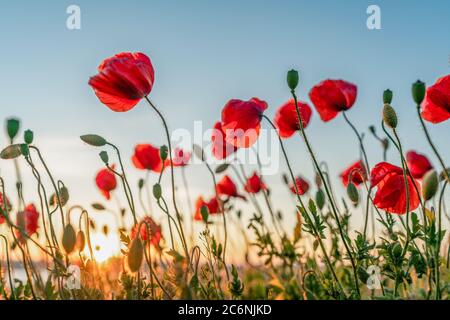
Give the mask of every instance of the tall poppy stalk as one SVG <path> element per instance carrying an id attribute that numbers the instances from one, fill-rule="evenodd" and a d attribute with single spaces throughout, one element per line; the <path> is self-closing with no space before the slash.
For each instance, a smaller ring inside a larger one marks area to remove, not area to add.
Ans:
<path id="1" fill-rule="evenodd" d="M 297 119 L 299 123 L 300 131 L 300 135 L 304 140 L 308 150 L 312 159 L 317 172 L 318 172 L 322 181 L 324 185 L 325 191 L 330 202 L 333 214 L 339 229 L 340 236 L 350 260 L 352 266 L 354 279 L 355 287 L 358 297 L 361 296 L 359 288 L 357 270 L 355 262 L 352 254 L 346 239 L 345 240 L 344 231 L 340 222 L 338 213 L 332 196 L 329 187 L 325 178 L 321 170 L 305 132 L 300 112 L 298 105 L 298 100 L 296 95 L 295 90 L 298 84 L 298 72 L 294 70 L 288 71 L 287 81 L 288 79 L 288 86 L 290 87 L 292 96 L 296 107 Z"/>

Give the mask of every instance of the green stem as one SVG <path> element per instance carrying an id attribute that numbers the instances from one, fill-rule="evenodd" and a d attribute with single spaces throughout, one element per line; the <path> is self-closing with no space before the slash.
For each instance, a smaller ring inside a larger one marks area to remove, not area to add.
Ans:
<path id="1" fill-rule="evenodd" d="M 306 145 L 314 164 L 316 169 L 319 174 L 324 185 L 325 190 L 330 202 L 333 214 L 339 229 L 340 236 L 350 260 L 352 267 L 353 271 L 355 290 L 359 298 L 361 296 L 359 287 L 357 271 L 356 265 L 351 251 L 346 239 L 345 238 L 343 229 L 339 219 L 339 217 L 336 206 L 334 202 L 328 186 L 313 151 L 305 132 L 302 119 L 301 118 L 300 110 L 299 110 L 297 97 L 294 90 L 291 90 L 291 93 L 294 99 L 295 107 L 296 107 L 297 119 L 300 129 L 300 134 L 304 141 Z"/>
<path id="2" fill-rule="evenodd" d="M 12 278 L 12 270 L 10 261 L 9 250 L 9 246 L 7 238 L 3 235 L 0 235 L 1 239 L 2 237 L 5 243 L 5 248 L 7 264 L 8 273 L 8 277 L 10 288 L 12 298 L 15 300 L 15 295 L 13 283 Z"/>

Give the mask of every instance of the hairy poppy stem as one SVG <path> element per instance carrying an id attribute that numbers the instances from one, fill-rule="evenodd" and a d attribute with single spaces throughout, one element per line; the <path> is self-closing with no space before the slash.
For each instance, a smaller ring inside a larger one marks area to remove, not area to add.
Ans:
<path id="1" fill-rule="evenodd" d="M 339 230 L 340 236 L 350 260 L 352 266 L 356 292 L 359 297 L 361 296 L 359 286 L 358 276 L 355 262 L 353 256 L 346 239 L 345 238 L 344 233 L 335 204 L 327 183 L 321 170 L 305 132 L 300 112 L 298 105 L 298 101 L 295 92 L 295 90 L 291 89 L 291 93 L 294 99 L 294 102 L 296 107 L 297 119 L 299 123 L 300 130 L 300 134 L 303 138 L 314 164 L 316 169 L 320 176 L 322 181 L 323 181 L 326 193 L 330 201 L 331 207 Z"/>
<path id="2" fill-rule="evenodd" d="M 441 234 L 442 232 L 442 211 L 443 201 L 445 190 L 448 184 L 448 181 L 445 181 L 440 193 L 439 200 L 439 211 L 438 209 L 439 214 L 438 235 L 438 239 L 437 246 L 435 254 L 436 274 L 435 276 L 436 278 L 436 286 L 435 290 L 436 300 L 437 300 L 441 299 L 440 284 L 440 262 L 439 264 L 440 253 L 442 238 Z"/>
<path id="3" fill-rule="evenodd" d="M 346 295 L 342 285 L 339 280 L 326 250 L 320 235 L 315 227 L 301 198 L 299 194 L 298 187 L 296 183 L 294 175 L 285 149 L 284 144 L 277 130 L 275 125 L 273 123 L 267 116 L 263 115 L 263 116 L 270 124 L 277 134 L 280 144 L 291 178 L 293 182 L 296 193 L 297 198 L 301 206 L 305 213 L 309 223 L 314 227 L 314 231 L 316 238 L 318 241 L 331 273 L 332 273 L 333 277 L 344 295 Z"/>
<path id="4" fill-rule="evenodd" d="M 432 141 L 430 136 L 423 119 L 421 116 L 421 107 L 419 104 L 417 107 L 417 111 L 420 122 L 428 142 L 439 162 L 442 167 L 445 176 L 448 181 L 450 181 L 450 175 L 444 162 L 437 149 Z"/>
<path id="5" fill-rule="evenodd" d="M 170 161 L 171 175 L 172 199 L 173 204 L 182 237 L 183 246 L 185 251 L 186 257 L 189 265 L 190 261 L 189 253 L 185 236 L 182 222 L 181 221 L 181 217 L 176 201 L 175 179 L 172 158 L 172 147 L 171 142 L 170 135 L 166 121 L 164 117 L 161 113 L 156 107 L 150 100 L 146 95 L 145 99 L 153 110 L 157 113 L 161 120 L 165 131 L 168 145 L 168 153 Z"/>
<path id="6" fill-rule="evenodd" d="M 12 270 L 10 261 L 9 250 L 9 246 L 7 238 L 3 235 L 0 235 L 1 238 L 3 238 L 5 245 L 6 259 L 7 263 L 8 277 L 10 288 L 10 295 L 12 296 L 13 300 L 15 300 L 15 296 L 13 283 L 12 278 Z"/>

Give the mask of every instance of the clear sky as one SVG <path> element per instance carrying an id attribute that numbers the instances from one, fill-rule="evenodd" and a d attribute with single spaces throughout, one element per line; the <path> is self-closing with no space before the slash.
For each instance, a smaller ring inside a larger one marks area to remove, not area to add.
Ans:
<path id="1" fill-rule="evenodd" d="M 0 12 L 1 69 L 0 74 L 1 101 L 0 118 L 15 116 L 22 119 L 24 128 L 31 128 L 53 172 L 68 185 L 73 201 L 85 203 L 102 200 L 93 183 L 93 176 L 102 165 L 97 155 L 99 151 L 82 144 L 78 137 L 86 133 L 99 133 L 122 148 L 131 178 L 135 180 L 143 174 L 134 170 L 129 159 L 135 143 L 149 142 L 158 145 L 165 142 L 159 118 L 143 103 L 128 113 L 114 113 L 100 103 L 86 82 L 103 59 L 121 51 L 141 51 L 150 56 L 155 68 L 156 78 L 151 97 L 167 118 L 171 129 L 184 128 L 192 130 L 194 121 L 201 120 L 206 129 L 219 119 L 222 106 L 231 98 L 247 99 L 256 95 L 269 103 L 268 115 L 272 117 L 278 107 L 290 97 L 285 81 L 286 71 L 293 67 L 301 71 L 301 82 L 297 92 L 301 99 L 309 101 L 307 94 L 313 85 L 327 78 L 341 78 L 355 83 L 359 89 L 357 102 L 348 115 L 361 131 L 374 123 L 379 128 L 382 91 L 388 87 L 394 91 L 394 104 L 400 120 L 399 132 L 406 148 L 426 153 L 436 163 L 421 131 L 410 94 L 411 83 L 419 78 L 430 85 L 439 77 L 450 73 L 450 18 L 450 1 L 367 1 L 363 0 L 333 1 L 208 1 L 204 0 L 178 1 L 2 1 Z M 356 139 L 341 117 L 324 124 L 315 111 L 308 132 L 319 158 L 328 161 L 332 176 L 337 178 L 338 172 L 359 157 Z M 313 182 L 312 167 L 303 144 L 298 138 L 293 138 L 286 143 L 295 169 Z M 188 172 L 192 195 L 212 195 L 206 170 L 203 166 L 193 166 Z M 444 158 L 450 159 L 448 144 L 450 129 L 448 121 L 438 125 L 429 125 L 431 133 Z M 67 30 L 66 25 L 66 7 L 76 3 L 81 9 L 81 30 Z M 380 5 L 382 30 L 369 30 L 366 26 L 366 9 L 371 4 Z M 266 178 L 273 187 L 276 206 L 282 208 L 289 194 L 283 187 L 280 176 L 271 176 Z M 367 133 L 365 141 L 372 166 L 382 159 L 379 144 Z M 12 188 L 11 164 L 2 161 L 0 169 Z M 31 187 L 25 194 L 30 201 L 36 198 Z M 398 164 L 398 159 L 392 149 L 388 159 Z M 0 141 L 2 146 L 8 144 L 4 135 Z"/>

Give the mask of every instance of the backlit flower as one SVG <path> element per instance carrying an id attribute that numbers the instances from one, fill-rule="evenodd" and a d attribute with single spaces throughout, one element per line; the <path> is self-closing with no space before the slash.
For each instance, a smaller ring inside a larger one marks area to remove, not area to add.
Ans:
<path id="1" fill-rule="evenodd" d="M 351 176 L 351 181 L 354 185 L 358 186 L 359 185 L 363 182 L 367 180 L 367 173 L 364 165 L 362 161 L 357 161 L 350 166 L 346 169 L 340 174 L 340 177 L 344 186 L 347 186 Z"/>
<path id="2" fill-rule="evenodd" d="M 385 210 L 390 213 L 405 214 L 407 210 L 407 195 L 403 171 L 402 168 L 393 165 L 386 162 L 381 162 L 372 169 L 370 179 L 371 187 L 377 187 L 377 191 L 374 200 L 374 204 L 377 208 Z M 409 197 L 409 211 L 413 211 L 419 206 L 420 200 L 413 184 L 414 182 L 420 193 L 420 185 L 407 176 Z"/>
<path id="3" fill-rule="evenodd" d="M 93 88 L 99 100 L 115 112 L 124 112 L 133 108 L 139 101 L 150 93 L 154 82 L 154 70 L 149 57 L 142 53 L 134 53 L 124 52 L 104 60 L 98 68 L 98 74 L 90 78 L 89 83 Z"/>
<path id="4" fill-rule="evenodd" d="M 96 176 L 95 180 L 96 184 L 100 191 L 105 197 L 108 201 L 110 198 L 110 192 L 114 190 L 117 186 L 117 183 L 115 175 L 110 169 L 106 168 L 104 168 L 99 171 Z M 115 166 L 114 164 L 110 167 L 114 170 Z"/>
<path id="5" fill-rule="evenodd" d="M 301 195 L 305 194 L 309 189 L 309 185 L 307 181 L 301 177 L 297 177 L 295 181 L 297 188 L 297 190 L 296 189 L 294 185 L 292 184 L 290 187 L 290 191 L 291 189 L 292 193 L 296 194 L 297 191 L 298 189 L 298 194 Z"/>
<path id="6" fill-rule="evenodd" d="M 26 206 L 25 210 L 17 213 L 17 218 L 16 224 L 19 229 L 23 232 L 30 237 L 37 232 L 38 226 L 39 213 L 37 211 L 34 205 L 30 204 L 31 205 Z M 23 241 L 23 236 L 21 232 L 17 230 L 16 234 L 19 240 Z"/>
<path id="7" fill-rule="evenodd" d="M 229 197 L 237 197 L 242 199 L 246 199 L 245 198 L 244 196 L 239 194 L 237 190 L 237 188 L 235 184 L 232 180 L 228 175 L 226 175 L 217 183 L 216 187 L 218 195 L 223 195 Z"/>
<path id="8" fill-rule="evenodd" d="M 253 98 L 247 101 L 244 101 L 236 99 L 230 100 L 224 107 L 222 111 L 222 128 L 225 133 L 225 140 L 236 147 L 247 148 L 253 145 L 258 138 L 260 130 L 263 113 L 268 107 L 267 103 L 257 98 Z"/>
<path id="9" fill-rule="evenodd" d="M 428 88 L 427 89 L 425 98 L 421 105 L 422 109 L 421 115 L 423 119 L 433 123 L 439 123 L 444 121 L 450 118 L 450 74 L 437 80 L 437 82 L 433 85 Z"/>
<path id="10" fill-rule="evenodd" d="M 221 122 L 217 122 L 214 126 L 212 133 L 211 139 L 212 143 L 212 148 L 211 150 L 213 155 L 216 159 L 221 160 L 225 158 L 236 151 L 237 147 L 227 142 L 225 138 L 225 134 L 222 128 Z"/>
<path id="11" fill-rule="evenodd" d="M 417 179 L 422 179 L 425 174 L 434 167 L 432 165 L 426 156 L 418 153 L 414 151 L 409 151 L 406 155 L 406 159 L 408 167 L 413 177 Z"/>
<path id="12" fill-rule="evenodd" d="M 356 100 L 357 92 L 357 88 L 355 85 L 343 80 L 332 80 L 328 79 L 320 83 L 312 88 L 309 94 L 310 98 L 322 120 L 326 122 L 331 120 L 336 117 L 339 112 L 347 110 L 351 108 Z"/>
<path id="13" fill-rule="evenodd" d="M 162 237 L 161 228 L 150 216 L 144 217 L 140 226 L 140 240 L 145 241 L 150 240 L 150 243 L 156 247 L 158 246 L 160 241 Z M 137 233 L 138 225 L 135 225 L 131 231 L 130 237 L 132 240 L 137 237 Z"/>
<path id="14" fill-rule="evenodd" d="M 163 162 L 160 155 L 160 149 L 155 147 L 150 144 L 139 144 L 135 146 L 134 154 L 132 157 L 132 161 L 136 168 L 144 170 L 150 170 L 159 173 L 163 170 Z M 166 159 L 164 162 L 164 169 L 170 165 L 170 160 Z"/>
<path id="15" fill-rule="evenodd" d="M 267 190 L 267 188 L 263 182 L 262 182 L 260 177 L 258 176 L 256 172 L 249 178 L 248 178 L 245 186 L 245 190 L 250 193 L 256 194 L 262 190 Z"/>
<path id="16" fill-rule="evenodd" d="M 280 136 L 284 138 L 291 137 L 296 131 L 300 129 L 297 112 L 294 99 L 291 99 L 279 108 L 275 114 L 274 123 L 278 130 Z M 300 114 L 302 121 L 303 128 L 307 127 L 310 121 L 312 113 L 311 109 L 308 104 L 298 101 L 297 103 Z"/>

